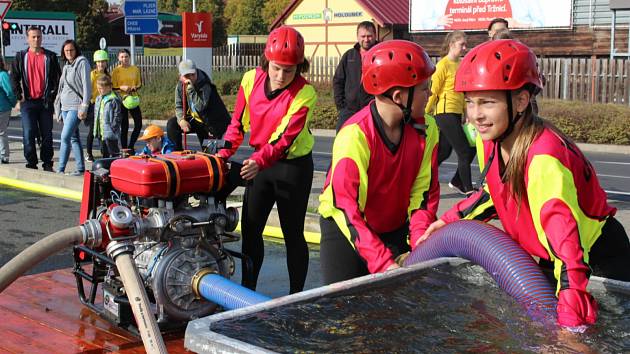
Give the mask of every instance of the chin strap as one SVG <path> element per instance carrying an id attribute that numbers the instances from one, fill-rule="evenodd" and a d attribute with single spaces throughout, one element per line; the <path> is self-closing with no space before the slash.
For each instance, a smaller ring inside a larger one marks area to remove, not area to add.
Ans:
<path id="1" fill-rule="evenodd" d="M 382 95 L 389 99 L 398 106 L 402 110 L 403 116 L 403 122 L 406 124 L 411 122 L 411 115 L 412 111 L 411 107 L 413 102 L 413 98 L 415 87 L 413 86 L 408 88 L 408 97 L 406 106 L 404 106 L 395 102 L 394 101 L 391 95 Z"/>
<path id="2" fill-rule="evenodd" d="M 510 135 L 513 131 L 515 126 L 522 116 L 524 112 L 519 112 L 514 116 L 513 112 L 512 97 L 512 92 L 508 90 L 506 93 L 507 104 L 508 116 L 509 120 L 508 121 L 508 127 L 504 133 L 496 139 L 494 139 L 494 142 L 501 142 Z"/>
<path id="3" fill-rule="evenodd" d="M 409 123 L 411 120 L 412 106 L 415 87 L 413 86 L 409 88 L 408 95 L 407 103 L 406 107 L 403 107 L 399 105 L 401 107 L 403 114 L 403 119 L 404 123 Z"/>

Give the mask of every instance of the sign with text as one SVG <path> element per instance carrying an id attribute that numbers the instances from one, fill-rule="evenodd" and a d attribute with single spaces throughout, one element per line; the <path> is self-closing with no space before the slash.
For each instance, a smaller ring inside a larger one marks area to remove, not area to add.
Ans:
<path id="1" fill-rule="evenodd" d="M 203 71 L 210 76 L 212 75 L 212 18 L 210 13 L 204 12 L 191 13 L 185 11 L 182 15 L 183 53 L 184 59 L 189 59 L 196 63 L 197 68 Z"/>
<path id="2" fill-rule="evenodd" d="M 186 12 L 182 13 L 183 23 L 183 46 L 191 48 L 208 48 L 212 47 L 212 19 L 210 13 L 202 12 L 193 13 Z"/>
<path id="3" fill-rule="evenodd" d="M 26 30 L 32 26 L 40 28 L 42 32 L 42 47 L 57 53 L 66 39 L 75 39 L 75 25 L 74 20 L 27 19 L 17 18 L 5 18 L 5 21 L 16 24 L 16 28 L 10 31 L 11 44 L 5 47 L 5 55 L 9 57 L 14 57 L 16 52 L 28 48 L 28 44 L 26 38 Z"/>
<path id="4" fill-rule="evenodd" d="M 125 18 L 125 34 L 131 35 L 134 34 L 154 34 L 159 32 L 159 22 L 157 18 Z"/>
<path id="5" fill-rule="evenodd" d="M 468 30 L 486 30 L 490 22 L 495 18 L 503 18 L 508 21 L 510 29 L 570 28 L 572 24 L 572 18 L 573 0 L 565 0 L 545 1 L 539 0 L 410 0 L 410 32 Z"/>
<path id="6" fill-rule="evenodd" d="M 134 17 L 151 17 L 156 18 L 158 15 L 158 11 L 157 4 L 156 0 L 147 0 L 143 1 L 124 1 L 124 11 L 125 17 L 129 18 Z"/>

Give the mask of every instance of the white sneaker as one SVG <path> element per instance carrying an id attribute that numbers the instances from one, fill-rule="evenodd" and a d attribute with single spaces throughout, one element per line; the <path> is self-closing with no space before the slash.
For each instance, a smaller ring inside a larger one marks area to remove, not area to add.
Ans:
<path id="1" fill-rule="evenodd" d="M 466 195 L 466 191 L 465 193 L 463 190 L 449 182 L 448 185 L 451 189 L 453 189 L 459 193 L 459 194 Z"/>

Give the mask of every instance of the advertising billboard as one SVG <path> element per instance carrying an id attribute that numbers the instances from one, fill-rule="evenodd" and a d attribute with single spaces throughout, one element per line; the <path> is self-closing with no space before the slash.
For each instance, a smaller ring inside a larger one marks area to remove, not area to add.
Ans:
<path id="1" fill-rule="evenodd" d="M 510 29 L 571 28 L 571 23 L 573 4 L 573 0 L 556 0 L 552 1 L 534 0 L 410 0 L 410 32 L 465 30 L 486 30 L 489 23 L 492 19 L 500 17 L 508 20 Z"/>
<path id="2" fill-rule="evenodd" d="M 10 33 L 10 45 L 5 46 L 5 56 L 13 58 L 18 51 L 29 48 L 26 38 L 26 30 L 34 25 L 42 30 L 42 46 L 56 53 L 60 52 L 63 42 L 68 39 L 75 39 L 75 23 L 73 14 L 66 19 L 52 19 L 42 15 L 41 18 L 36 18 L 37 12 L 10 12 L 4 20 L 10 23 L 16 24 Z M 24 13 L 28 13 L 33 16 L 20 17 Z M 45 14 L 55 14 L 50 12 Z"/>
<path id="3" fill-rule="evenodd" d="M 181 20 L 172 21 L 170 20 L 160 20 L 161 27 L 159 34 L 144 35 L 143 38 L 144 54 L 148 56 L 182 56 L 182 45 L 183 41 L 182 32 L 182 24 Z"/>
<path id="4" fill-rule="evenodd" d="M 212 14 L 205 12 L 182 12 L 182 19 L 184 58 L 189 59 L 195 62 L 198 68 L 212 76 Z"/>
<path id="5" fill-rule="evenodd" d="M 182 18 L 180 15 L 176 15 L 164 13 L 158 13 L 159 27 L 159 32 L 155 34 L 145 35 L 143 37 L 144 55 L 151 56 L 182 56 L 183 52 L 182 47 L 183 43 Z"/>

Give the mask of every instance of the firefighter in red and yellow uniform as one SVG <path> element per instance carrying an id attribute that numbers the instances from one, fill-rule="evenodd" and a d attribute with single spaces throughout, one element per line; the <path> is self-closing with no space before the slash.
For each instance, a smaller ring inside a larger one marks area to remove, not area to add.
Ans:
<path id="1" fill-rule="evenodd" d="M 438 129 L 434 118 L 424 115 L 424 108 L 430 95 L 429 80 L 435 68 L 422 47 L 409 41 L 391 40 L 372 47 L 363 57 L 362 83 L 366 92 L 375 96 L 373 101 L 349 119 L 336 137 L 333 147 L 332 164 L 327 176 L 319 207 L 321 232 L 320 257 L 323 280 L 325 284 L 397 268 L 396 257 L 410 250 L 408 236 L 414 243 L 435 219 L 439 201 L 439 185 L 437 171 L 437 157 Z"/>
<path id="2" fill-rule="evenodd" d="M 542 87 L 535 56 L 527 46 L 515 40 L 499 40 L 481 44 L 466 55 L 457 73 L 455 90 L 464 92 L 468 117 L 475 125 L 479 133 L 477 148 L 485 185 L 471 197 L 460 202 L 433 224 L 419 242 L 447 223 L 460 219 L 473 219 L 488 220 L 497 215 L 505 231 L 529 253 L 552 267 L 557 284 L 556 291 L 559 300 L 557 308 L 558 322 L 565 327 L 582 329 L 596 321 L 598 305 L 586 289 L 590 273 L 625 281 L 630 281 L 630 243 L 623 227 L 613 216 L 617 210 L 607 204 L 607 198 L 592 166 L 575 144 L 551 124 L 532 113 L 531 98 L 536 89 Z"/>
<path id="3" fill-rule="evenodd" d="M 270 33 L 260 67 L 245 73 L 242 79 L 231 123 L 223 139 L 232 143 L 230 150 L 220 150 L 219 155 L 226 159 L 232 156 L 243 140 L 244 133 L 250 131 L 249 143 L 256 151 L 242 163 L 241 177 L 249 181 L 244 196 L 242 216 L 243 253 L 253 260 L 253 272 L 243 272 L 242 285 L 255 290 L 264 255 L 262 233 L 272 207 L 276 203 L 287 252 L 287 261 L 290 280 L 290 293 L 300 292 L 303 288 L 308 268 L 309 254 L 303 231 L 305 217 L 313 176 L 312 147 L 315 141 L 309 129 L 314 106 L 317 100 L 316 91 L 300 74 L 308 71 L 308 61 L 304 59 L 304 39 L 293 27 L 284 26 L 276 29 Z"/>

